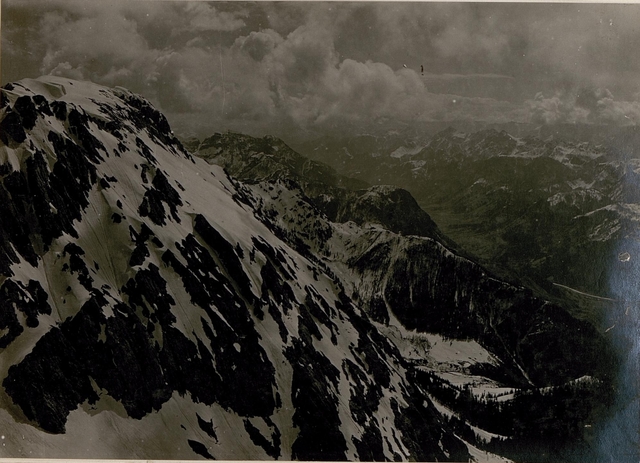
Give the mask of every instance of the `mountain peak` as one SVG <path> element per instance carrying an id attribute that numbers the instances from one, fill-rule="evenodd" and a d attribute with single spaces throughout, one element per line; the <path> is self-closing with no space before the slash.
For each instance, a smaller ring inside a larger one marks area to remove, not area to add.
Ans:
<path id="1" fill-rule="evenodd" d="M 408 370 L 398 352 L 345 291 L 343 284 L 318 258 L 295 250 L 262 215 L 259 204 L 273 198 L 227 177 L 222 169 L 185 153 L 163 117 L 147 101 L 124 91 L 58 79 L 17 82 L 4 88 L 8 99 L 0 117 L 5 138 L 0 145 L 0 274 L 0 378 L 2 385 L 0 421 L 9 451 L 18 456 L 27 449 L 20 436 L 29 435 L 46 457 L 80 455 L 81 448 L 61 444 L 62 440 L 80 442 L 90 435 L 111 435 L 92 456 L 122 456 L 123 449 L 137 449 L 130 456 L 158 458 L 358 459 L 468 459 L 467 446 L 442 421 L 427 397 L 410 383 Z M 256 141 L 271 146 L 274 139 Z"/>

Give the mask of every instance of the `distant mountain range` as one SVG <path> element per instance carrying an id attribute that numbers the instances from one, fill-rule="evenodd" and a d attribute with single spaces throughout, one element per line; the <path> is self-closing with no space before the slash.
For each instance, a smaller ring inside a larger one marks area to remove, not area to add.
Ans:
<path id="1" fill-rule="evenodd" d="M 444 233 L 504 278 L 518 278 L 543 291 L 548 296 L 558 292 L 553 283 L 565 285 L 590 294 L 607 296 L 608 269 L 621 265 L 617 255 L 625 250 L 624 242 L 633 243 L 638 239 L 639 161 L 629 150 L 616 151 L 613 146 L 558 140 L 543 140 L 530 136 L 517 138 L 504 131 L 491 129 L 469 134 L 450 128 L 433 136 L 420 139 L 402 140 L 395 136 L 379 137 L 365 136 L 311 141 L 297 148 L 312 159 L 323 159 L 340 173 L 374 184 L 401 184 L 433 218 Z"/>

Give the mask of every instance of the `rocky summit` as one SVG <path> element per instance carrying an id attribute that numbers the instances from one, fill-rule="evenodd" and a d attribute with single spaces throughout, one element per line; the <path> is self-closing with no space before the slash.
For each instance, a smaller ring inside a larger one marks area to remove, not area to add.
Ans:
<path id="1" fill-rule="evenodd" d="M 458 250 L 406 191 L 391 187 L 373 187 L 341 176 L 328 166 L 307 160 L 273 137 L 258 139 L 238 134 L 218 134 L 186 150 L 173 134 L 165 117 L 143 98 L 122 88 L 112 89 L 62 78 L 48 77 L 9 84 L 2 89 L 0 127 L 0 426 L 3 435 L 0 457 L 86 458 L 483 461 L 513 459 L 551 460 L 592 444 L 584 429 L 605 413 L 612 388 L 613 357 L 605 340 L 588 322 L 575 319 L 561 306 L 542 300 L 521 284 L 504 282 Z"/>

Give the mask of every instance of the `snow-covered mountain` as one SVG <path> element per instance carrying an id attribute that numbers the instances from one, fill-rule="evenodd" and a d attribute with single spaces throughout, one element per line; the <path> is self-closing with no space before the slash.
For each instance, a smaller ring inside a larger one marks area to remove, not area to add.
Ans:
<path id="1" fill-rule="evenodd" d="M 409 226 L 382 206 L 399 203 L 414 211 L 415 201 L 392 188 L 363 188 L 318 165 L 294 162 L 281 172 L 283 146 L 276 139 L 220 139 L 210 147 L 243 156 L 236 164 L 223 156 L 225 168 L 248 172 L 240 180 L 186 151 L 173 135 L 164 116 L 142 98 L 122 88 L 109 89 L 84 82 L 48 77 L 9 84 L 2 89 L 0 131 L 0 422 L 3 436 L 0 457 L 178 458 L 467 461 L 498 457 L 486 451 L 516 456 L 518 447 L 548 459 L 568 441 L 585 442 L 581 425 L 594 418 L 592 403 L 606 403 L 611 363 L 606 343 L 590 325 L 574 319 L 558 306 L 534 297 L 526 288 L 501 282 L 475 263 L 455 253 L 426 213 Z M 581 402 L 585 413 L 558 416 L 552 427 L 545 420 L 558 401 L 565 405 Z M 553 448 L 537 449 L 552 434 L 558 439 Z M 412 233 L 411 227 L 425 226 L 425 233 Z M 359 207 L 344 206 L 355 197 Z M 284 163 L 298 159 L 289 152 Z M 258 167 L 246 170 L 248 159 Z"/>
<path id="2" fill-rule="evenodd" d="M 377 186 L 362 190 L 338 192 L 334 182 L 313 184 L 302 170 L 282 176 L 293 158 L 301 166 L 304 159 L 279 140 L 268 137 L 260 139 L 228 133 L 214 135 L 212 139 L 225 139 L 229 142 L 195 152 L 213 163 L 222 165 L 234 176 L 242 178 L 253 193 L 247 197 L 260 198 L 253 206 L 275 232 L 298 249 L 316 256 L 345 282 L 347 291 L 367 312 L 382 332 L 391 338 L 409 362 L 434 374 L 451 388 L 477 387 L 477 400 L 484 392 L 490 397 L 507 390 L 531 390 L 542 384 L 569 385 L 579 369 L 597 376 L 612 366 L 603 363 L 609 349 L 590 324 L 575 320 L 559 307 L 535 297 L 526 289 L 499 281 L 486 270 L 459 254 L 450 240 L 441 241 L 441 232 L 424 221 L 423 233 L 404 234 L 396 221 L 388 219 L 385 209 L 388 204 L 407 219 L 419 215 L 408 201 L 397 201 L 397 195 L 409 193 L 396 187 Z M 502 416 L 495 410 L 491 412 L 493 420 L 503 421 L 503 431 L 511 426 L 529 428 L 529 432 L 542 432 L 540 411 L 532 411 L 530 402 L 519 410 L 523 414 L 513 419 L 515 407 Z M 314 208 L 322 208 L 325 196 L 331 196 L 339 209 L 354 211 L 355 217 L 332 215 L 330 211 L 319 217 Z M 585 404 L 594 390 L 600 390 L 605 398 L 609 394 L 605 385 L 596 381 L 581 399 Z M 357 203 L 362 198 L 367 198 L 367 218 L 358 223 Z M 261 153 L 288 152 L 284 157 L 269 156 L 266 163 L 259 162 Z M 545 435 L 545 441 L 563 438 L 555 431 Z M 533 417 L 531 424 L 517 423 L 525 416 Z M 576 350 L 586 355 L 584 364 L 575 355 Z M 579 434 L 576 425 L 583 417 L 569 425 Z M 451 348 L 440 350 L 439 341 Z M 315 171 L 329 168 L 321 165 Z"/>

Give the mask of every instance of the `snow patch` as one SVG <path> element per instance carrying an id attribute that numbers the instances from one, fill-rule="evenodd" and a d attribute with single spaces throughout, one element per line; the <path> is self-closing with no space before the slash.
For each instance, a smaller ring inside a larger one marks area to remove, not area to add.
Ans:
<path id="1" fill-rule="evenodd" d="M 421 146 L 400 146 L 391 153 L 390 157 L 398 159 L 408 156 L 412 156 L 417 154 L 424 148 Z"/>

